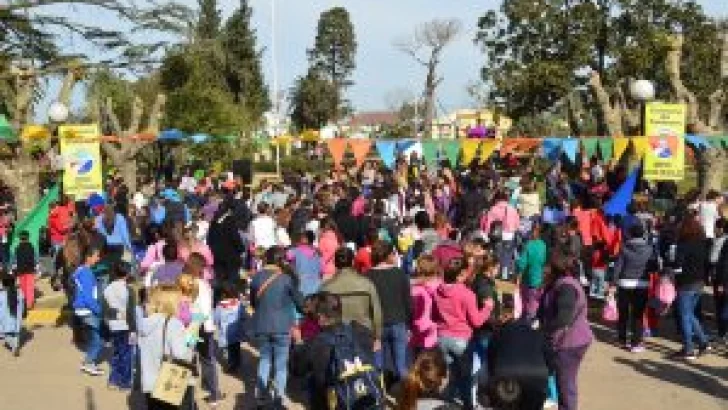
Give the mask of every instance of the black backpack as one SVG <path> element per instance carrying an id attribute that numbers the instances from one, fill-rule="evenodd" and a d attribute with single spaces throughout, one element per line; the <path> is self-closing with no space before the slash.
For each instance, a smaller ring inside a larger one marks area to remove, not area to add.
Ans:
<path id="1" fill-rule="evenodd" d="M 185 206 L 183 203 L 176 201 L 168 201 L 165 207 L 165 218 L 164 222 L 168 224 L 179 222 L 184 223 L 186 219 L 185 210 Z"/>
<path id="2" fill-rule="evenodd" d="M 385 408 L 385 398 L 383 382 L 380 372 L 373 363 L 373 354 L 364 351 L 355 339 L 351 325 L 344 324 L 333 332 L 324 336 L 327 344 L 332 348 L 327 369 L 326 382 L 330 409 L 343 410 L 377 410 Z"/>

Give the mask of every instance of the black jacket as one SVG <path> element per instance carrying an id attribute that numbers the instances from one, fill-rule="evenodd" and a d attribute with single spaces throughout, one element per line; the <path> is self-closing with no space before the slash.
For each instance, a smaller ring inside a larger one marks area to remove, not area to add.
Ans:
<path id="1" fill-rule="evenodd" d="M 409 278 L 399 267 L 381 268 L 374 267 L 368 271 L 367 275 L 373 283 L 377 291 L 382 307 L 382 321 L 384 325 L 399 324 L 404 323 L 408 328 L 412 320 L 411 291 Z"/>
<path id="2" fill-rule="evenodd" d="M 709 247 L 706 240 L 694 240 L 690 241 L 678 241 L 676 251 L 676 265 L 678 266 L 675 277 L 675 282 L 677 290 L 688 291 L 695 291 L 700 290 L 704 286 L 708 271 L 709 253 Z"/>
<path id="3" fill-rule="evenodd" d="M 239 269 L 242 265 L 242 259 L 241 254 L 244 250 L 244 246 L 241 238 L 232 212 L 228 210 L 216 216 L 210 225 L 207 241 L 213 255 L 215 267 L 224 270 L 228 269 L 230 270 Z"/>
<path id="4" fill-rule="evenodd" d="M 20 242 L 16 249 L 16 270 L 18 274 L 35 272 L 36 266 L 36 255 L 33 246 L 30 242 Z"/>

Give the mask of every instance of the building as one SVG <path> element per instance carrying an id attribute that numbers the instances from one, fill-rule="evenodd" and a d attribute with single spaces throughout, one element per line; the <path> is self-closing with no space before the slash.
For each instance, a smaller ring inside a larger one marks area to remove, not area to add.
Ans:
<path id="1" fill-rule="evenodd" d="M 487 128 L 494 128 L 496 137 L 500 138 L 507 134 L 514 122 L 511 119 L 502 115 L 498 116 L 496 125 L 496 116 L 493 111 L 486 109 L 459 109 L 445 116 L 439 118 L 434 121 L 432 125 L 432 138 L 441 139 L 465 138 L 470 130 L 480 126 Z"/>

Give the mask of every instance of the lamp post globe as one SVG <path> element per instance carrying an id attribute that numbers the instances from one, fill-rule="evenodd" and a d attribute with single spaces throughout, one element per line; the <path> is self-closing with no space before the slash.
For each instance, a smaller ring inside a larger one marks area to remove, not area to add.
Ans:
<path id="1" fill-rule="evenodd" d="M 652 81 L 642 79 L 633 81 L 630 85 L 630 93 L 633 98 L 642 102 L 646 102 L 655 99 L 655 87 Z"/>
<path id="2" fill-rule="evenodd" d="M 55 123 L 61 123 L 65 122 L 68 118 L 69 114 L 69 110 L 67 106 L 60 102 L 53 102 L 49 108 L 48 115 L 50 120 Z"/>

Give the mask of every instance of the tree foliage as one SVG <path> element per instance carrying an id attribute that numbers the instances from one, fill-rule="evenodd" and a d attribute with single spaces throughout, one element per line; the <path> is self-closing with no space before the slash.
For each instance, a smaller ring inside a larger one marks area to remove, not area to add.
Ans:
<path id="1" fill-rule="evenodd" d="M 310 69 L 306 75 L 298 78 L 295 83 L 291 91 L 291 119 L 294 125 L 298 130 L 313 129 L 318 129 L 326 124 L 332 119 L 332 115 L 338 102 L 335 86 L 329 79 L 320 74 L 318 70 Z"/>

